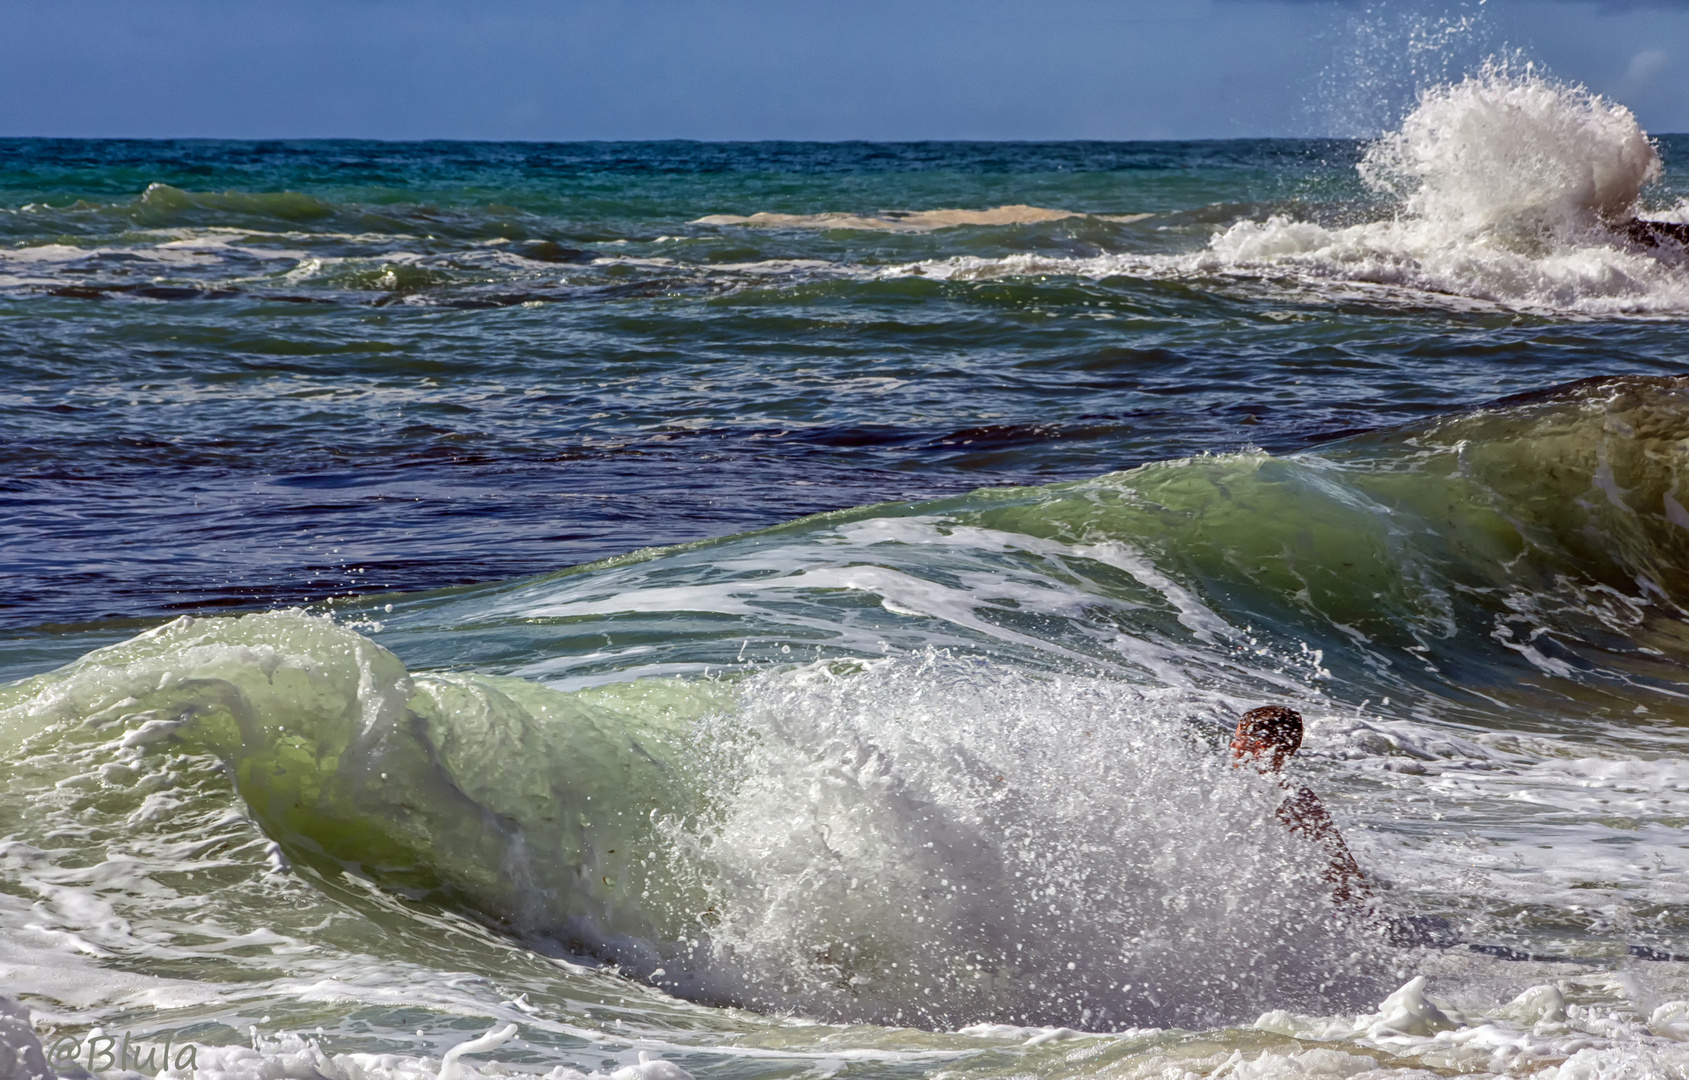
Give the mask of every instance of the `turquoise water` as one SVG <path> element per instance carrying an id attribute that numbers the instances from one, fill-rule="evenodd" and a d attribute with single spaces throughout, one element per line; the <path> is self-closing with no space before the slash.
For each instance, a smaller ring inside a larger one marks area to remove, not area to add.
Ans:
<path id="1" fill-rule="evenodd" d="M 1689 221 L 1682 136 L 1647 142 L 1604 104 L 1533 78 L 1496 77 L 1434 96 L 1382 143 L 569 145 L 0 142 L 3 569 L 0 740 L 10 763 L 0 808 L 0 989 L 31 1007 L 38 1031 L 195 1040 L 209 1076 L 437 1076 L 446 1047 L 510 1022 L 519 1034 L 463 1067 L 671 1080 L 652 1053 L 696 1075 L 1348 1075 L 1375 1067 L 1541 1075 L 1673 1075 L 1689 994 L 1689 774 L 1683 769 L 1689 260 L 1617 232 L 1630 214 Z M 1319 850 L 1275 821 L 1277 786 L 1231 766 L 1222 749 L 1239 711 L 1267 701 L 1299 707 L 1310 724 L 1292 776 L 1320 793 L 1372 883 L 1366 912 L 1332 905 Z"/>

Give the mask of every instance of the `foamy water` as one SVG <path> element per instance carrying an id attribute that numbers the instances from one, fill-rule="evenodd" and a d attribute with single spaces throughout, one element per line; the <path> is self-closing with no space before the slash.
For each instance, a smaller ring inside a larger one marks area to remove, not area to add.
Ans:
<path id="1" fill-rule="evenodd" d="M 958 255 L 883 266 L 842 259 L 786 258 L 727 260 L 691 257 L 697 237 L 663 236 L 644 254 L 616 250 L 627 238 L 591 251 L 495 242 L 447 255 L 395 247 L 391 233 L 333 233 L 356 253 L 327 256 L 293 248 L 299 232 L 163 229 L 145 246 L 90 248 L 58 243 L 0 251 L 0 289 L 62 288 L 61 274 L 114 273 L 126 280 L 93 287 L 87 294 L 163 298 L 188 284 L 167 278 L 211 276 L 190 286 L 217 296 L 236 290 L 308 289 L 342 296 L 383 289 L 403 303 L 434 304 L 433 291 L 491 276 L 516 293 L 498 303 L 547 303 L 589 295 L 632 268 L 672 275 L 692 288 L 727 291 L 827 281 L 895 280 L 915 276 L 947 282 L 1053 277 L 1291 284 L 1334 302 L 1371 295 L 1388 304 L 1413 295 L 1434 304 L 1490 303 L 1504 308 L 1581 315 L 1669 315 L 1689 310 L 1689 255 L 1680 244 L 1640 245 L 1619 231 L 1634 216 L 1689 222 L 1689 201 L 1649 199 L 1663 168 L 1655 147 L 1628 108 L 1517 62 L 1492 61 L 1467 79 L 1428 88 L 1398 127 L 1370 143 L 1357 166 L 1358 177 L 1378 198 L 1364 222 L 1338 224 L 1285 211 L 1236 215 L 1196 245 L 1153 243 L 1077 255 L 1043 251 L 1007 255 Z M 860 211 L 710 213 L 685 225 L 727 231 L 878 233 L 916 236 L 957 229 L 1136 227 L 1145 239 L 1169 228 L 1186 237 L 1191 229 L 1151 210 L 1100 212 L 1090 207 L 1007 206 Z M 146 224 L 169 212 L 267 213 L 289 219 L 327 215 L 330 209 L 303 195 L 197 195 L 156 183 L 138 199 L 132 214 Z M 148 266 L 151 282 L 134 281 L 130 262 Z"/>
<path id="2" fill-rule="evenodd" d="M 1681 463 L 1682 386 L 1634 381 L 1452 418 L 1375 443 L 1285 460 L 1258 453 L 1163 463 L 1094 481 L 849 515 L 426 604 L 411 615 L 338 621 L 301 612 L 176 621 L 5 691 L 0 736 L 15 762 L 8 822 L 5 978 L 44 1004 L 37 1026 L 162 1015 L 261 1029 L 247 1050 L 202 1042 L 197 1077 L 497 1075 L 500 1069 L 679 1080 L 675 1071 L 885 1069 L 1287 1076 L 1443 1069 L 1503 1075 L 1668 1076 L 1689 1065 L 1683 905 L 1689 778 L 1681 764 L 1680 694 L 1665 676 L 1683 540 L 1670 510 Z M 1282 788 L 1230 763 L 1223 748 L 1232 717 L 1261 699 L 1296 703 L 1310 723 L 1291 781 L 1320 791 L 1366 870 L 1372 897 L 1361 910 L 1332 906 L 1321 853 L 1273 817 Z M 625 643 L 569 652 L 525 644 L 502 663 L 529 676 L 413 671 L 377 642 L 407 617 L 528 642 L 536 627 L 615 627 Z M 508 1064 L 472 1066 L 448 1048 L 513 1023 L 519 1030 L 473 1050 Z M 401 1016 L 436 1029 L 409 1038 Z M 374 1022 L 380 1047 L 354 1048 Z"/>
<path id="3" fill-rule="evenodd" d="M 93 190 L 51 190 L 1 214 L 0 292 L 20 368 L 2 405 L 30 437 L 7 444 L 16 616 L 0 658 L 22 681 L 0 688 L 0 995 L 0 1058 L 32 1076 L 67 1037 L 78 1065 L 123 1080 L 123 1063 L 90 1057 L 89 1040 L 173 1041 L 173 1080 L 706 1080 L 710 1077 L 1664 1077 L 1689 1075 L 1689 772 L 1684 768 L 1689 392 L 1677 371 L 1689 267 L 1677 246 L 1640 247 L 1618 231 L 1633 214 L 1689 221 L 1655 146 L 1625 108 L 1527 67 L 1495 65 L 1424 92 L 1397 130 L 1370 144 L 881 149 L 818 149 L 554 150 L 370 148 L 296 152 L 292 173 L 131 172 L 132 147 Z M 1326 851 L 1283 827 L 1284 786 L 1231 763 L 1225 743 L 1240 711 L 1269 701 L 1302 710 L 1308 735 L 1284 782 L 1318 793 L 1367 876 L 1362 900 L 1334 903 Z"/>
<path id="4" fill-rule="evenodd" d="M 1596 226 L 1617 226 L 1635 216 L 1643 188 L 1663 175 L 1659 156 L 1629 109 L 1574 86 L 1557 83 L 1531 70 L 1494 65 L 1458 83 L 1428 89 L 1399 128 L 1371 145 L 1360 167 L 1361 175 L 1371 185 L 1400 199 L 1405 216 L 1433 220 L 1464 233 L 1496 233 L 1525 240 L 1581 234 Z"/>
<path id="5" fill-rule="evenodd" d="M 1656 248 L 1637 245 L 1614 230 L 1639 214 L 1661 220 L 1681 220 L 1689 205 L 1644 206 L 1643 192 L 1663 174 L 1659 156 L 1629 110 L 1577 86 L 1558 83 L 1532 69 L 1494 65 L 1458 83 L 1428 89 L 1400 127 L 1371 144 L 1358 168 L 1363 181 L 1388 199 L 1383 218 L 1338 227 L 1281 213 L 1234 223 L 1215 234 L 1202 252 L 1170 256 L 1111 254 L 1081 259 L 1023 256 L 1002 259 L 960 258 L 895 270 L 953 281 L 1034 275 L 1289 278 L 1339 299 L 1348 287 L 1381 287 L 1426 295 L 1426 300 L 1483 301 L 1514 308 L 1583 314 L 1669 315 L 1689 310 L 1689 253 L 1669 241 Z M 1380 296 L 1393 303 L 1400 291 Z"/>

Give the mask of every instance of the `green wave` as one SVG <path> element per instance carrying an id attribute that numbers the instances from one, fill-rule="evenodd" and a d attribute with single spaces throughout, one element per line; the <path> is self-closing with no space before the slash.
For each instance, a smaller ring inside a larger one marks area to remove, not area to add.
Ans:
<path id="1" fill-rule="evenodd" d="M 133 205 L 132 212 L 139 223 L 154 226 L 195 223 L 207 218 L 212 220 L 261 218 L 296 223 L 317 221 L 335 215 L 341 208 L 310 195 L 295 191 L 259 192 L 226 191 L 222 192 L 191 192 L 167 184 L 155 182 L 149 185 Z"/>
<path id="2" fill-rule="evenodd" d="M 1052 685 L 934 656 L 889 667 L 803 668 L 744 683 L 649 678 L 568 694 L 507 677 L 409 674 L 392 654 L 344 627 L 295 612 L 180 621 L 5 690 L 0 709 L 9 755 L 32 763 L 7 783 L 11 800 L 29 800 L 77 775 L 109 776 L 103 798 L 81 818 L 117 830 L 178 779 L 124 788 L 126 755 L 170 759 L 176 772 L 229 771 L 244 810 L 290 858 L 329 873 L 354 873 L 404 897 L 455 907 L 556 950 L 603 959 L 685 997 L 840 1019 L 951 1027 L 984 1017 L 1043 1023 L 1082 1010 L 1101 1021 L 1197 1022 L 1246 1014 L 1267 1000 L 1317 1006 L 1375 995 L 1376 947 L 1323 899 L 1319 855 L 1278 826 L 1253 779 L 1185 735 L 1190 704 L 1121 693 L 1114 683 Z M 1083 746 L 1063 726 L 1085 722 Z"/>
<path id="3" fill-rule="evenodd" d="M 403 894 L 459 904 L 515 929 L 566 927 L 587 948 L 604 948 L 610 928 L 640 937 L 663 938 L 662 911 L 645 901 L 654 816 L 684 812 L 686 803 L 673 774 L 674 741 L 681 724 L 718 700 L 709 684 L 646 682 L 565 695 L 523 680 L 471 675 L 412 676 L 391 652 L 326 619 L 279 611 L 236 618 L 182 619 L 0 691 L 0 747 L 43 768 L 52 757 L 63 762 L 55 781 L 73 773 L 78 754 L 93 751 L 112 759 L 128 751 L 214 756 L 230 769 L 241 800 L 262 829 L 293 857 L 366 875 Z M 113 793 L 103 812 L 116 818 L 135 811 L 146 792 Z"/>
<path id="4" fill-rule="evenodd" d="M 1372 991 L 1380 942 L 1322 910 L 1317 859 L 1263 821 L 1247 783 L 1203 740 L 1246 703 L 1280 699 L 1308 707 L 1393 697 L 1392 712 L 1492 731 L 1538 728 L 1590 739 L 1648 739 L 1637 715 L 1681 721 L 1689 523 L 1680 486 L 1689 454 L 1689 379 L 1599 380 L 1284 459 L 1254 452 L 1164 462 L 1079 483 L 985 491 L 935 503 L 870 507 L 526 581 L 412 599 L 383 633 L 411 662 L 333 620 L 294 612 L 177 621 L 0 691 L 0 748 L 19 766 L 5 782 L 14 809 L 72 781 L 99 788 L 88 813 L 110 831 L 148 808 L 157 791 L 107 769 L 142 754 L 228 771 L 245 813 L 294 861 L 471 913 L 495 927 L 604 959 L 687 996 L 818 1016 L 942 1026 L 990 1015 L 1019 1022 L 1071 1016 L 1080 1001 L 1110 1022 L 1209 1023 L 1289 1000 L 1319 1009 Z M 504 674 L 413 673 L 467 655 Z M 745 660 L 749 678 L 702 677 Z"/>
<path id="5" fill-rule="evenodd" d="M 1629 723 L 1639 714 L 1689 720 L 1681 704 L 1689 530 L 1683 483 L 1689 459 L 1689 380 L 1634 377 L 1592 381 L 1399 430 L 1370 433 L 1285 458 L 1254 451 L 1167 461 L 1071 484 L 985 490 L 932 503 L 880 505 L 821 515 L 756 533 L 635 555 L 554 575 L 419 599 L 388 632 L 424 664 L 450 664 L 452 651 L 470 648 L 484 667 L 554 680 L 612 680 L 633 669 L 689 670 L 819 657 L 879 656 L 884 649 L 964 648 L 1031 669 L 1097 671 L 1147 684 L 1206 686 L 1223 692 L 1434 704 L 1439 716 L 1483 728 Z"/>
<path id="6" fill-rule="evenodd" d="M 979 521 L 1070 541 L 1104 537 L 1132 543 L 1236 626 L 1271 626 L 1287 639 L 1321 644 L 1339 677 L 1370 696 L 1394 687 L 1463 698 L 1475 691 L 1518 693 L 1521 683 L 1555 696 L 1580 698 L 1583 708 L 1629 713 L 1645 691 L 1648 705 L 1675 711 L 1685 656 L 1681 623 L 1689 593 L 1689 519 L 1683 482 L 1689 474 L 1689 380 L 1629 378 L 1600 380 L 1442 420 L 1415 431 L 1381 433 L 1288 459 L 1251 454 L 1155 465 L 1076 487 L 1030 507 L 978 511 Z"/>

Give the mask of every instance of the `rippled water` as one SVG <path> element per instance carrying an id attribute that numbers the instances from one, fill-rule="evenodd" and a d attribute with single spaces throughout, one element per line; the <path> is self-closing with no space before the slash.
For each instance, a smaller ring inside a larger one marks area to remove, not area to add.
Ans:
<path id="1" fill-rule="evenodd" d="M 1200 253 L 1216 228 L 1281 212 L 1334 222 L 1381 213 L 1355 178 L 1353 144 L 1285 143 L 1014 146 L 468 146 L 148 144 L 9 142 L 0 277 L 6 371 L 7 622 L 14 627 L 316 599 L 328 593 L 493 580 L 873 501 L 929 497 L 987 484 L 1076 478 L 1152 460 L 1251 444 L 1277 452 L 1593 373 L 1674 371 L 1677 335 L 1653 323 L 1568 320 L 1421 294 L 1395 297 L 1200 267 L 1168 274 L 1090 268 L 1098 258 Z M 1019 203 L 1084 211 L 1083 216 L 1017 226 L 888 232 L 689 225 L 709 213 L 906 209 Z M 1056 263 L 988 277 L 898 273 L 913 263 L 1036 256 Z"/>
<path id="2" fill-rule="evenodd" d="M 0 991 L 23 999 L 43 1034 L 123 1031 L 200 1046 L 202 1077 L 437 1077 L 446 1047 L 510 1022 L 516 1038 L 446 1068 L 674 1080 L 660 1056 L 696 1075 L 1349 1075 L 1377 1067 L 1566 1077 L 1681 1074 L 1689 1025 L 1689 775 L 1683 763 L 1689 474 L 1689 255 L 1625 236 L 1628 214 L 1689 222 L 1682 136 L 1647 142 L 1623 110 L 1535 76 L 1498 69 L 1428 95 L 1396 136 L 1377 143 L 630 145 L 0 142 L 3 561 L 0 714 Z M 1333 906 L 1320 848 L 1282 828 L 1277 785 L 1231 766 L 1222 748 L 1239 711 L 1265 701 L 1295 705 L 1310 724 L 1292 779 L 1319 792 L 1370 880 L 1364 906 Z"/>

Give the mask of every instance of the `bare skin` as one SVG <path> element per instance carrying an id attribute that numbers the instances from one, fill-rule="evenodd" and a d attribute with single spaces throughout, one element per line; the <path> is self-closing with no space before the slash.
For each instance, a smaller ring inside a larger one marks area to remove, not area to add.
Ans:
<path id="1" fill-rule="evenodd" d="M 1366 878 L 1317 794 L 1304 786 L 1282 801 L 1276 814 L 1289 830 L 1322 847 L 1330 859 L 1323 878 L 1332 886 L 1334 899 L 1340 906 L 1354 906 L 1372 897 Z M 1287 762 L 1301 745 L 1303 726 L 1299 713 L 1282 706 L 1265 706 L 1243 714 L 1230 745 L 1236 766 L 1251 765 L 1289 790 L 1281 774 Z"/>

